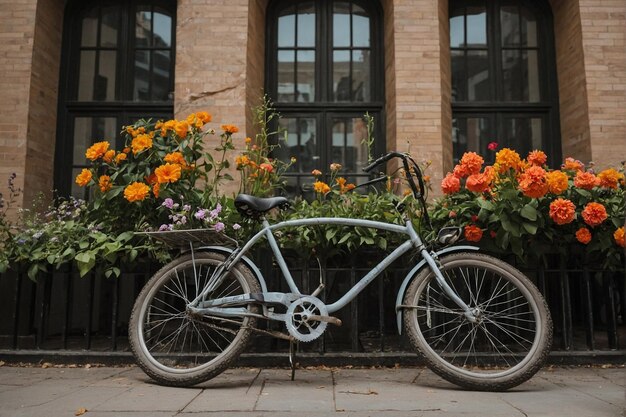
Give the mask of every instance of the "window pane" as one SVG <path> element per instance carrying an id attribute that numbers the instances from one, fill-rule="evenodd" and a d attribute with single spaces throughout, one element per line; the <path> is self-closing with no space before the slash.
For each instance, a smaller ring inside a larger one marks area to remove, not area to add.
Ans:
<path id="1" fill-rule="evenodd" d="M 135 41 L 137 47 L 147 47 L 151 46 L 152 42 L 152 12 L 148 9 L 139 9 L 136 14 Z"/>
<path id="2" fill-rule="evenodd" d="M 348 3 L 344 2 L 338 2 L 334 4 L 333 17 L 333 47 L 350 47 L 350 8 Z"/>
<path id="3" fill-rule="evenodd" d="M 290 168 L 289 172 L 295 172 L 307 174 L 314 169 L 322 169 L 319 165 L 320 159 L 317 143 L 316 126 L 315 118 L 281 117 L 279 121 L 280 128 L 287 132 L 287 137 L 286 141 L 280 143 L 280 147 L 275 149 L 273 156 L 287 163 L 293 155 L 296 159 L 296 163 Z"/>
<path id="4" fill-rule="evenodd" d="M 362 102 L 363 101 L 370 101 L 370 50 L 354 50 L 352 53 L 353 66 L 352 67 L 352 82 L 353 86 L 352 95 L 352 101 Z"/>
<path id="5" fill-rule="evenodd" d="M 455 116 L 452 121 L 452 134 L 454 163 L 456 164 L 464 153 L 470 151 L 477 152 L 484 156 L 487 164 L 494 163 L 495 154 L 492 152 L 486 152 L 488 143 L 497 140 L 492 134 L 492 129 L 490 121 L 487 117 L 463 117 Z"/>
<path id="6" fill-rule="evenodd" d="M 467 101 L 466 88 L 466 81 L 467 77 L 465 67 L 465 51 L 451 50 L 451 71 L 452 89 L 451 93 L 453 102 L 460 101 Z"/>
<path id="7" fill-rule="evenodd" d="M 522 93 L 523 83 L 521 71 L 522 64 L 520 51 L 516 50 L 506 50 L 502 52 L 502 57 L 503 79 L 502 83 L 503 99 L 506 101 L 522 101 Z"/>
<path id="8" fill-rule="evenodd" d="M 100 36 L 100 46 L 105 47 L 114 47 L 117 45 L 118 31 L 120 24 L 120 16 L 119 7 L 106 7 L 102 9 L 101 33 Z"/>
<path id="9" fill-rule="evenodd" d="M 537 35 L 537 23 L 536 19 L 534 15 L 531 11 L 524 7 L 521 7 L 521 42 L 523 46 L 535 47 L 538 46 Z"/>
<path id="10" fill-rule="evenodd" d="M 315 100 L 315 51 L 298 51 L 297 58 L 297 66 L 298 70 L 297 77 L 298 82 L 296 94 L 296 101 L 301 102 L 310 102 Z"/>
<path id="11" fill-rule="evenodd" d="M 520 43 L 520 39 L 519 35 L 520 31 L 519 24 L 519 15 L 517 6 L 503 6 L 500 11 L 501 37 L 503 46 L 518 46 Z"/>
<path id="12" fill-rule="evenodd" d="M 538 55 L 537 51 L 532 50 L 530 51 L 522 51 L 522 57 L 523 67 L 522 67 L 524 83 L 523 100 L 531 102 L 540 102 L 540 95 L 539 70 Z"/>
<path id="13" fill-rule="evenodd" d="M 79 81 L 78 79 L 78 95 L 77 99 L 80 101 L 90 101 L 94 99 L 94 83 L 95 69 L 96 51 L 81 51 L 80 54 Z"/>
<path id="14" fill-rule="evenodd" d="M 489 65 L 487 51 L 474 51 L 470 50 L 467 54 L 467 93 L 468 91 L 467 101 L 485 101 L 491 98 L 490 92 Z"/>
<path id="15" fill-rule="evenodd" d="M 295 55 L 294 51 L 278 51 L 278 102 L 291 102 L 296 100 L 294 94 L 295 92 Z"/>
<path id="16" fill-rule="evenodd" d="M 450 16 L 450 46 L 453 48 L 457 47 L 461 47 L 464 43 L 464 9 L 463 8 L 451 11 Z"/>
<path id="17" fill-rule="evenodd" d="M 293 7 L 289 7 L 283 11 L 283 15 L 279 16 L 278 21 L 278 47 L 295 47 L 295 19 L 294 15 L 295 11 Z"/>
<path id="18" fill-rule="evenodd" d="M 486 46 L 487 42 L 486 15 L 485 7 L 479 6 L 477 7 L 467 7 L 467 46 Z"/>
<path id="19" fill-rule="evenodd" d="M 150 50 L 135 50 L 134 90 L 133 99 L 136 101 L 146 101 L 150 99 Z"/>
<path id="20" fill-rule="evenodd" d="M 353 46 L 358 47 L 370 47 L 370 20 L 366 12 L 361 8 L 355 5 L 353 6 L 352 25 L 353 25 L 352 42 Z"/>
<path id="21" fill-rule="evenodd" d="M 313 47 L 315 44 L 315 10 L 314 5 L 311 3 L 298 7 L 297 38 L 298 47 Z"/>
<path id="22" fill-rule="evenodd" d="M 96 7 L 91 10 L 88 13 L 82 20 L 81 47 L 93 47 L 97 46 L 98 17 L 98 8 Z"/>
<path id="23" fill-rule="evenodd" d="M 350 51 L 342 51 L 334 51 L 333 56 L 333 89 L 335 101 L 350 101 Z"/>
<path id="24" fill-rule="evenodd" d="M 171 84 L 170 70 L 171 66 L 170 51 L 161 51 L 157 50 L 152 53 L 153 60 L 152 87 L 152 100 L 157 101 L 166 101 L 170 99 L 169 94 L 170 94 Z"/>
<path id="25" fill-rule="evenodd" d="M 361 168 L 367 164 L 367 149 L 364 140 L 367 136 L 367 130 L 364 121 L 360 118 L 332 118 L 332 141 L 330 153 L 330 163 L 339 163 L 343 166 L 342 172 L 361 172 Z"/>
<path id="26" fill-rule="evenodd" d="M 99 73 L 96 78 L 94 94 L 94 100 L 99 101 L 111 101 L 116 99 L 115 95 L 116 87 L 116 61 L 117 51 L 100 51 L 99 68 Z"/>
<path id="27" fill-rule="evenodd" d="M 536 149 L 541 149 L 543 144 L 542 131 L 542 122 L 541 118 L 533 117 L 508 117 L 504 119 L 504 141 L 507 147 L 514 149 L 524 158 L 530 151 Z"/>
<path id="28" fill-rule="evenodd" d="M 171 47 L 172 22 L 172 18 L 168 15 L 163 13 L 156 12 L 154 13 L 153 32 L 153 39 L 155 47 Z"/>

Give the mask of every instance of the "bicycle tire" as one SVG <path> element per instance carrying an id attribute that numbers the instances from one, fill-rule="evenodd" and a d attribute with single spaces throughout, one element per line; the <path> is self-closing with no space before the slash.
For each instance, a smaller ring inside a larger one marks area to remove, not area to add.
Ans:
<path id="1" fill-rule="evenodd" d="M 448 284 L 470 308 L 480 313 L 480 320 L 475 324 L 469 321 L 458 306 L 442 291 L 430 267 L 420 271 L 407 289 L 404 304 L 411 307 L 404 310 L 404 323 L 407 334 L 412 345 L 424 359 L 431 370 L 448 381 L 465 388 L 483 391 L 504 391 L 529 380 L 543 365 L 550 351 L 552 340 L 552 321 L 545 301 L 533 283 L 518 270 L 498 259 L 484 254 L 468 253 L 456 253 L 440 257 L 440 269 Z"/>
<path id="2" fill-rule="evenodd" d="M 195 298 L 215 268 L 225 261 L 225 255 L 213 252 L 199 252 L 192 258 L 191 254 L 180 257 L 161 268 L 145 285 L 135 302 L 129 322 L 129 336 L 130 346 L 137 363 L 145 373 L 160 384 L 170 386 L 191 386 L 217 376 L 231 365 L 248 345 L 257 320 L 253 317 L 236 318 L 200 317 L 186 313 L 186 306 L 189 300 Z M 210 294 L 209 298 L 260 292 L 260 286 L 254 274 L 244 264 L 240 263 L 233 267 L 220 286 Z M 258 306 L 248 305 L 247 309 L 254 313 L 260 311 Z"/>

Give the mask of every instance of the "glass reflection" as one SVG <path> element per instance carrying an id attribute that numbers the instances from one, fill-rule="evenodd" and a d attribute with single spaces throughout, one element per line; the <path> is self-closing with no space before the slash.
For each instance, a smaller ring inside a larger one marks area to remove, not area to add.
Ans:
<path id="1" fill-rule="evenodd" d="M 503 46 L 518 46 L 520 43 L 520 35 L 518 7 L 514 6 L 503 6 L 500 11 L 501 38 Z"/>
<path id="2" fill-rule="evenodd" d="M 346 50 L 333 51 L 333 89 L 335 101 L 349 101 L 350 99 L 351 88 L 350 83 L 350 51 Z"/>
<path id="3" fill-rule="evenodd" d="M 295 15 L 294 17 L 295 10 L 292 6 L 283 10 L 284 15 L 279 16 L 278 21 L 278 47 L 295 47 Z"/>
<path id="4" fill-rule="evenodd" d="M 154 64 L 153 62 L 152 85 L 152 100 L 161 101 L 168 100 L 171 87 L 171 78 L 170 76 L 171 60 L 169 51 L 161 51 L 157 50 L 152 53 Z"/>
<path id="5" fill-rule="evenodd" d="M 134 100 L 139 101 L 146 101 L 150 99 L 150 52 L 147 50 L 137 50 L 135 53 L 135 66 L 134 89 Z"/>
<path id="6" fill-rule="evenodd" d="M 471 50 L 467 52 L 467 101 L 485 101 L 491 98 L 490 90 L 489 69 L 489 65 L 487 51 L 473 51 Z"/>
<path id="7" fill-rule="evenodd" d="M 524 156 L 534 149 L 540 149 L 543 143 L 542 132 L 542 122 L 541 118 L 533 117 L 508 117 L 504 119 L 504 138 L 507 146 L 516 150 L 520 155 Z"/>
<path id="8" fill-rule="evenodd" d="M 98 8 L 93 8 L 95 9 L 90 10 L 86 16 L 82 20 L 81 43 L 81 47 L 93 47 L 97 46 L 98 17 Z"/>
<path id="9" fill-rule="evenodd" d="M 343 2 L 337 2 L 334 4 L 333 17 L 333 47 L 347 47 L 351 46 L 350 21 L 350 7 L 349 3 Z"/>
<path id="10" fill-rule="evenodd" d="M 538 34 L 537 23 L 535 15 L 528 9 L 522 6 L 520 16 L 521 14 L 521 42 L 523 46 L 534 47 L 538 47 L 538 42 L 537 38 Z"/>
<path id="11" fill-rule="evenodd" d="M 314 169 L 319 169 L 320 158 L 317 144 L 316 125 L 315 118 L 282 117 L 279 121 L 280 128 L 286 131 L 286 141 L 279 147 L 275 149 L 273 156 L 285 162 L 289 162 L 292 156 L 296 156 L 296 163 L 291 166 L 288 172 L 309 173 Z"/>
<path id="12" fill-rule="evenodd" d="M 315 44 L 315 12 L 313 3 L 308 5 L 300 6 L 298 8 L 297 35 L 297 43 L 299 47 L 313 47 Z"/>
<path id="13" fill-rule="evenodd" d="M 154 47 L 171 47 L 172 23 L 172 18 L 168 15 L 162 13 L 154 12 L 153 33 Z"/>
<path id="14" fill-rule="evenodd" d="M 477 152 L 484 156 L 486 164 L 493 164 L 495 157 L 494 152 L 485 152 L 488 144 L 496 139 L 491 135 L 491 124 L 489 118 L 485 117 L 455 117 L 452 121 L 452 135 L 454 162 L 456 164 L 464 153 L 470 151 Z"/>
<path id="15" fill-rule="evenodd" d="M 531 102 L 539 102 L 541 97 L 540 96 L 539 70 L 538 55 L 537 51 L 523 51 L 522 56 L 523 86 L 523 100 Z"/>
<path id="16" fill-rule="evenodd" d="M 367 130 L 366 125 L 362 118 L 359 117 L 355 118 L 332 118 L 332 142 L 330 154 L 330 162 L 341 164 L 344 172 L 361 172 L 361 170 L 367 163 L 368 154 L 364 139 L 367 137 Z"/>
<path id="17" fill-rule="evenodd" d="M 371 65 L 370 60 L 370 50 L 355 50 L 352 54 L 352 101 L 362 102 L 363 101 L 370 101 L 370 69 Z"/>
<path id="18" fill-rule="evenodd" d="M 465 55 L 464 51 L 452 50 L 451 53 L 451 79 L 452 83 L 451 92 L 452 101 L 465 101 L 467 96 L 466 93 L 466 79 L 467 79 L 465 67 Z"/>
<path id="19" fill-rule="evenodd" d="M 278 51 L 278 101 L 287 102 L 295 101 L 295 54 L 293 50 L 288 50 L 286 51 Z"/>
<path id="20" fill-rule="evenodd" d="M 477 6 L 479 7 L 467 7 L 467 46 L 487 46 L 486 13 L 485 7 Z"/>
<path id="21" fill-rule="evenodd" d="M 78 101 L 89 101 L 94 99 L 94 81 L 95 71 L 96 51 L 81 51 L 80 56 L 80 63 L 78 81 Z"/>
<path id="22" fill-rule="evenodd" d="M 94 91 L 94 95 L 93 99 L 99 101 L 111 101 L 116 99 L 116 61 L 117 51 L 108 51 L 104 50 L 99 52 L 100 55 L 99 60 L 99 73 L 96 77 Z"/>
<path id="23" fill-rule="evenodd" d="M 74 122 L 73 161 L 74 166 L 79 166 L 86 165 L 88 162 L 85 156 L 86 149 L 94 143 L 100 141 L 107 140 L 114 145 L 117 131 L 117 119 L 114 117 L 75 117 Z"/>
<path id="24" fill-rule="evenodd" d="M 352 42 L 353 46 L 358 47 L 370 47 L 370 20 L 366 12 L 361 8 L 357 6 L 353 6 L 352 25 Z"/>
<path id="25" fill-rule="evenodd" d="M 461 47 L 464 43 L 464 9 L 458 9 L 451 12 L 450 19 L 450 45 L 452 48 L 457 47 Z"/>
<path id="26" fill-rule="evenodd" d="M 118 28 L 120 25 L 119 19 L 120 15 L 119 11 L 119 7 L 106 7 L 102 9 L 101 31 L 100 36 L 100 46 L 105 47 L 115 47 L 117 44 L 118 32 Z"/>
<path id="27" fill-rule="evenodd" d="M 136 14 L 135 41 L 136 47 L 148 47 L 152 45 L 152 15 L 150 10 L 138 10 Z"/>

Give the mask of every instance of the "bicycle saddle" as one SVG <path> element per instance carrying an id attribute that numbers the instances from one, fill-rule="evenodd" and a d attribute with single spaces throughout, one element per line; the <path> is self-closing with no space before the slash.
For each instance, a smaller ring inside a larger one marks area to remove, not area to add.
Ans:
<path id="1" fill-rule="evenodd" d="M 262 198 L 240 193 L 235 199 L 234 203 L 237 210 L 244 216 L 254 218 L 258 218 L 263 214 L 276 207 L 285 208 L 289 206 L 290 204 L 288 199 L 284 197 L 278 197 Z"/>

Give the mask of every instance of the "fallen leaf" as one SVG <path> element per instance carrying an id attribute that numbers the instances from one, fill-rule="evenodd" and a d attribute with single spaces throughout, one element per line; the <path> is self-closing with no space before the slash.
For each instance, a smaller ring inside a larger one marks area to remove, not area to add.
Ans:
<path id="1" fill-rule="evenodd" d="M 351 394 L 366 395 L 378 395 L 377 391 L 369 390 L 367 391 L 338 391 L 341 393 Z"/>
<path id="2" fill-rule="evenodd" d="M 0 367 L 5 365 L 5 362 L 4 361 L 0 361 Z"/>
<path id="3" fill-rule="evenodd" d="M 83 367 L 86 369 L 90 369 L 91 367 L 91 365 L 89 364 L 87 364 Z"/>
<path id="4" fill-rule="evenodd" d="M 324 386 L 318 386 L 317 389 L 323 389 L 326 387 Z"/>
<path id="5" fill-rule="evenodd" d="M 80 408 L 75 412 L 75 416 L 80 416 L 84 414 L 88 411 L 86 408 L 80 407 L 82 408 Z"/>
<path id="6" fill-rule="evenodd" d="M 41 367 L 45 369 L 50 367 L 53 365 L 50 363 L 46 362 L 44 363 L 43 363 Z"/>

